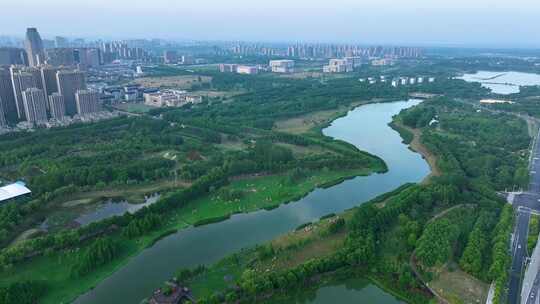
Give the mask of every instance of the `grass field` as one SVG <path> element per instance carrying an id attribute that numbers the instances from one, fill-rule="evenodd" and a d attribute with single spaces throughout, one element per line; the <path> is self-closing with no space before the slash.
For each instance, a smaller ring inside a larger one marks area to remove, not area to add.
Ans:
<path id="1" fill-rule="evenodd" d="M 225 200 L 217 193 L 211 194 L 196 200 L 190 203 L 179 211 L 178 215 L 181 217 L 182 221 L 192 224 L 203 218 L 211 218 L 234 213 L 243 213 L 255 211 L 264 208 L 272 207 L 287 202 L 297 200 L 320 185 L 345 178 L 355 176 L 366 175 L 370 171 L 359 169 L 361 170 L 320 172 L 314 174 L 300 182 L 293 184 L 285 182 L 285 176 L 281 175 L 273 175 L 240 180 L 234 181 L 223 189 L 228 190 L 238 190 L 243 192 L 243 196 L 239 199 L 232 201 Z"/>

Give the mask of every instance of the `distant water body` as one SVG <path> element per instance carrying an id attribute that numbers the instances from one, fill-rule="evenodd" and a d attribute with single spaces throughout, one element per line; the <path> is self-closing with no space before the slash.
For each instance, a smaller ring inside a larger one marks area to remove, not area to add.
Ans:
<path id="1" fill-rule="evenodd" d="M 456 78 L 462 79 L 468 82 L 477 82 L 481 83 L 483 87 L 489 88 L 493 93 L 506 95 L 520 92 L 520 86 L 527 86 L 540 85 L 540 74 L 509 71 L 508 72 L 482 71 L 478 71 L 477 73 L 471 74 L 465 74 L 462 76 Z"/>

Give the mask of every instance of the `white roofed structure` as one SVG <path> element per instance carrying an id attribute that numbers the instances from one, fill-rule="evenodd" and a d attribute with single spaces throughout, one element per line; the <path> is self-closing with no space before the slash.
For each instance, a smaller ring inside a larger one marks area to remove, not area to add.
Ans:
<path id="1" fill-rule="evenodd" d="M 23 182 L 17 182 L 6 186 L 0 187 L 0 202 L 3 202 L 8 200 L 14 198 L 31 193 L 31 190 L 27 188 Z"/>

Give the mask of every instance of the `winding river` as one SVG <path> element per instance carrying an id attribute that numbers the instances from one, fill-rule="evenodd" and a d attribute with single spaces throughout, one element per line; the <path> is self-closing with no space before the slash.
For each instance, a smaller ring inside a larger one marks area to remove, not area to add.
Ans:
<path id="1" fill-rule="evenodd" d="M 161 240 L 132 259 L 122 268 L 96 286 L 96 288 L 79 297 L 74 303 L 98 303 L 102 304 L 131 303 L 138 303 L 144 298 L 150 296 L 153 290 L 175 274 L 179 268 L 191 268 L 201 264 L 211 264 L 241 249 L 265 242 L 294 229 L 301 224 L 315 220 L 326 214 L 341 212 L 394 189 L 407 182 L 419 182 L 429 174 L 429 167 L 419 154 L 413 152 L 403 143 L 399 134 L 388 126 L 393 116 L 403 109 L 419 104 L 418 99 L 388 103 L 372 104 L 361 106 L 351 111 L 345 116 L 336 120 L 323 131 L 325 135 L 351 143 L 360 149 L 381 157 L 388 164 L 389 171 L 383 174 L 376 174 L 354 178 L 327 189 L 317 189 L 302 199 L 269 211 L 263 210 L 246 214 L 239 214 L 226 221 L 205 226 L 188 228 Z M 349 297 L 351 292 L 362 293 L 376 288 L 382 299 L 387 298 L 392 300 L 377 303 L 398 303 L 393 297 L 384 297 L 385 293 L 374 286 L 351 291 L 343 295 Z M 322 299 L 316 299 L 314 303 L 330 303 Z M 325 291 L 324 287 L 317 292 L 324 297 Z M 329 297 L 331 302 L 336 302 L 336 298 Z"/>

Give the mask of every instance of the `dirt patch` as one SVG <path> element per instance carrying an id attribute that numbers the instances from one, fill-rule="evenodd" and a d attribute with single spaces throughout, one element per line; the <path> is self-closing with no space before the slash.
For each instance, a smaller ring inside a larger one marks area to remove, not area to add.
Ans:
<path id="1" fill-rule="evenodd" d="M 95 202 L 95 199 L 93 198 L 85 198 L 83 199 L 79 199 L 66 202 L 62 204 L 62 207 L 70 208 L 82 205 L 90 204 Z"/>
<path id="2" fill-rule="evenodd" d="M 430 287 L 435 290 L 450 303 L 469 304 L 485 303 L 489 289 L 489 284 L 480 281 L 468 274 L 460 270 L 456 270 L 451 272 L 445 269 L 441 271 L 436 279 L 429 283 Z"/>

